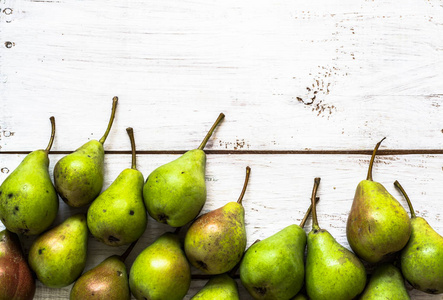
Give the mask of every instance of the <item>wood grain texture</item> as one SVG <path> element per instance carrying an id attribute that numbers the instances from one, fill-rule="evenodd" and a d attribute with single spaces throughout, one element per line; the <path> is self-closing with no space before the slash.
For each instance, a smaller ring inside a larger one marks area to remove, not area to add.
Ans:
<path id="1" fill-rule="evenodd" d="M 443 61 L 443 9 L 438 1 L 411 0 L 405 1 L 288 1 L 184 1 L 72 1 L 3 1 L 1 17 L 2 26 L 0 110 L 2 136 L 0 142 L 3 151 L 31 150 L 35 134 L 44 139 L 49 127 L 48 116 L 55 115 L 59 127 L 54 150 L 70 151 L 82 144 L 86 138 L 99 138 L 105 129 L 112 96 L 117 95 L 121 98 L 114 131 L 106 146 L 107 150 L 126 150 L 126 137 L 123 128 L 129 126 L 136 128 L 142 137 L 138 142 L 139 150 L 184 150 L 196 147 L 220 111 L 228 115 L 208 148 L 218 150 L 277 150 L 370 149 L 383 136 L 389 137 L 384 146 L 390 149 L 443 149 L 443 90 L 441 86 Z M 421 119 L 413 114 L 419 111 Z"/>
<path id="2" fill-rule="evenodd" d="M 328 231 L 342 244 L 349 248 L 346 238 L 345 230 L 347 217 L 358 182 L 365 178 L 369 156 L 321 155 L 274 155 L 270 156 L 250 155 L 232 155 L 226 156 L 208 155 L 206 179 L 208 191 L 208 199 L 202 213 L 218 208 L 230 201 L 236 201 L 242 189 L 246 165 L 252 168 L 250 181 L 244 200 L 248 241 L 248 246 L 257 239 L 263 239 L 293 223 L 299 224 L 309 204 L 314 177 L 318 176 L 322 178 L 319 190 L 320 202 L 318 206 L 318 214 L 320 226 Z M 392 184 L 396 179 L 400 181 L 410 196 L 417 214 L 424 217 L 437 232 L 443 233 L 443 222 L 440 184 L 443 180 L 443 172 L 441 163 L 443 156 L 417 155 L 408 156 L 384 156 L 377 159 L 374 171 L 374 180 L 379 181 L 407 208 L 407 204 Z M 148 227 L 126 264 L 130 266 L 137 255 L 164 232 L 172 230 L 169 226 L 160 224 L 149 217 Z M 108 256 L 124 252 L 125 246 L 115 248 L 104 245 L 90 237 L 89 254 L 86 270 L 93 267 Z M 107 155 L 105 162 L 105 189 L 123 169 L 130 166 L 130 155 Z M 138 157 L 138 165 L 145 177 L 157 167 L 178 157 L 177 155 L 144 155 Z M 66 299 L 71 287 L 56 290 L 45 288 L 40 283 L 36 299 Z M 17 167 L 24 155 L 2 155 L 0 183 L 6 178 L 8 171 Z M 56 223 L 60 223 L 70 215 L 80 212 L 86 212 L 86 208 L 70 209 L 62 201 Z M 413 299 L 441 299 L 441 295 L 432 296 L 412 290 Z M 195 280 L 187 296 L 195 294 L 204 282 Z M 25 252 L 29 249 L 34 237 L 24 238 Z M 60 155 L 51 155 L 51 172 Z M 242 287 L 241 288 L 242 299 L 251 299 Z M 305 231 L 310 231 L 311 223 L 309 219 Z M 194 274 L 199 272 L 193 268 Z"/>

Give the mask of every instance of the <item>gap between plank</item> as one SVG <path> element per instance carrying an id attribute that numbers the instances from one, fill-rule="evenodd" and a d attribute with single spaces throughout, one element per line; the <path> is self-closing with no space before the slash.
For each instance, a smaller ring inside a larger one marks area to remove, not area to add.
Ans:
<path id="1" fill-rule="evenodd" d="M 320 154 L 331 155 L 372 155 L 373 150 L 205 150 L 205 153 L 211 155 L 272 155 L 316 155 Z M 384 155 L 439 155 L 443 154 L 443 149 L 393 149 L 389 150 L 377 150 L 377 156 Z M 174 154 L 184 154 L 187 150 L 140 150 L 135 152 L 137 154 L 144 155 L 148 154 L 151 155 Z M 105 152 L 105 154 L 131 154 L 132 152 L 128 150 L 110 150 Z M 32 151 L 0 151 L 0 154 L 28 154 Z M 51 151 L 50 154 L 69 154 L 74 151 Z"/>

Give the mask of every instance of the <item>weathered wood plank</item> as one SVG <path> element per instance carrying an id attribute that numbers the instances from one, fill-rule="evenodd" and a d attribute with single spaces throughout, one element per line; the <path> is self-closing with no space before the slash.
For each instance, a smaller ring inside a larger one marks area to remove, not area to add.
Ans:
<path id="1" fill-rule="evenodd" d="M 319 191 L 321 199 L 318 209 L 320 226 L 328 230 L 341 243 L 349 248 L 345 234 L 346 221 L 357 183 L 365 177 L 369 156 L 357 155 L 212 155 L 208 156 L 207 173 L 208 200 L 203 210 L 205 212 L 219 207 L 230 201 L 236 201 L 241 190 L 246 166 L 252 167 L 250 183 L 244 199 L 246 214 L 248 245 L 257 239 L 262 239 L 293 223 L 299 223 L 308 205 L 314 177 L 320 176 L 322 180 Z M 392 183 L 397 179 L 402 183 L 412 200 L 417 214 L 425 217 L 434 229 L 443 234 L 442 206 L 440 184 L 443 180 L 442 155 L 409 155 L 407 156 L 384 156 L 377 159 L 374 171 L 374 179 L 384 184 L 389 191 L 406 207 L 406 202 L 394 188 Z M 132 263 L 138 253 L 164 232 L 171 230 L 168 226 L 156 222 L 150 218 L 148 228 L 128 260 L 128 266 Z M 110 255 L 122 253 L 126 247 L 112 248 L 101 244 L 90 237 L 89 254 L 87 269 L 91 268 Z M 105 188 L 109 185 L 119 172 L 130 165 L 130 155 L 108 155 L 106 159 L 106 169 Z M 139 169 L 147 176 L 154 168 L 177 157 L 176 155 L 138 155 Z M 0 155 L 0 183 L 4 180 L 9 172 L 19 164 L 24 155 Z M 50 299 L 67 297 L 70 287 L 55 291 L 39 286 L 37 299 Z M 69 209 L 62 202 L 57 223 L 74 214 L 87 209 Z M 441 299 L 441 296 L 430 296 L 412 290 L 413 299 Z M 204 282 L 194 282 L 188 295 L 193 295 Z M 61 155 L 51 155 L 51 170 L 58 159 Z M 26 249 L 28 249 L 34 237 L 24 240 Z M 250 299 L 242 288 L 242 299 Z M 308 220 L 306 232 L 312 224 Z"/>
<path id="2" fill-rule="evenodd" d="M 45 139 L 49 126 L 47 119 L 50 115 L 56 115 L 58 128 L 55 150 L 72 151 L 89 138 L 99 138 L 105 128 L 112 96 L 119 95 L 121 100 L 114 129 L 106 147 L 110 150 L 128 150 L 124 128 L 132 125 L 140 136 L 138 144 L 140 150 L 184 150 L 196 147 L 219 112 L 224 111 L 227 116 L 208 148 L 218 150 L 241 150 L 370 149 L 382 136 L 387 136 L 386 147 L 392 149 L 442 149 L 443 77 L 443 9 L 438 1 L 330 1 L 223 1 L 105 1 L 83 2 L 22 0 L 3 2 L 1 17 L 2 46 L 0 50 L 1 63 L 0 102 L 1 151 L 34 150 L 34 137 Z"/>

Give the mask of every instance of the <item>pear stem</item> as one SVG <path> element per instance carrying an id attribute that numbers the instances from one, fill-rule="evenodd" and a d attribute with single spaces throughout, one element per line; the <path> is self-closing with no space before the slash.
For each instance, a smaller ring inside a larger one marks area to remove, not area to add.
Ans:
<path id="1" fill-rule="evenodd" d="M 251 169 L 248 165 L 246 168 L 246 175 L 242 191 L 237 202 L 238 203 L 242 205 L 242 201 L 245 194 L 246 190 L 249 180 Z"/>
<path id="2" fill-rule="evenodd" d="M 209 139 L 212 135 L 215 129 L 222 120 L 224 119 L 225 115 L 222 113 L 221 112 L 217 119 L 212 126 L 207 134 L 198 148 L 199 150 L 203 150 L 207 143 Z"/>
<path id="3" fill-rule="evenodd" d="M 411 218 L 415 218 L 416 216 L 416 215 L 411 202 L 410 199 L 405 191 L 399 182 L 396 180 L 394 183 L 394 184 L 401 192 L 405 198 L 409 207 L 411 215 Z"/>
<path id="4" fill-rule="evenodd" d="M 312 210 L 312 204 L 311 204 L 305 214 L 303 219 L 300 224 L 300 227 L 303 228 L 304 228 L 306 222 Z M 315 200 L 316 204 L 320 199 L 319 197 L 316 197 Z"/>
<path id="5" fill-rule="evenodd" d="M 377 143 L 373 151 L 369 165 L 367 177 L 366 181 L 367 180 L 373 181 L 372 175 L 372 171 L 375 158 L 377 151 L 384 139 L 385 141 L 386 137 L 385 137 Z"/>
<path id="6" fill-rule="evenodd" d="M 316 208 L 316 196 L 317 192 L 320 182 L 321 178 L 318 177 L 314 179 L 314 184 L 312 192 L 311 200 L 312 212 L 312 220 L 313 218 L 312 229 L 315 230 L 319 230 L 320 228 L 318 222 Z"/>
<path id="7" fill-rule="evenodd" d="M 55 120 L 54 116 L 52 116 L 50 117 L 51 127 L 51 134 L 49 142 L 47 147 L 44 151 L 48 154 L 52 147 L 55 135 Z"/>
<path id="8" fill-rule="evenodd" d="M 99 141 L 103 145 L 107 138 L 113 123 L 115 117 L 116 109 L 118 101 L 118 97 L 116 95 L 113 99 L 112 109 L 110 119 L 108 123 L 108 126 L 103 136 Z"/>
<path id="9" fill-rule="evenodd" d="M 132 154 L 132 169 L 136 170 L 136 148 L 134 136 L 133 129 L 132 127 L 128 127 L 126 130 L 130 139 Z"/>
<path id="10" fill-rule="evenodd" d="M 124 262 L 131 252 L 135 246 L 138 241 L 138 239 L 132 243 L 131 244 L 123 254 L 119 257 L 122 262 Z"/>

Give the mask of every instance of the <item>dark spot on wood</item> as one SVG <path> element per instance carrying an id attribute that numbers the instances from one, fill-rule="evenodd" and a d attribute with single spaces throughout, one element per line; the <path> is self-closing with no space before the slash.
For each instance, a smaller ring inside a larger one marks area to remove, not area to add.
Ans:
<path id="1" fill-rule="evenodd" d="M 4 43 L 5 47 L 8 48 L 12 48 L 13 44 L 12 42 L 8 41 Z"/>
<path id="2" fill-rule="evenodd" d="M 196 265 L 201 266 L 199 267 L 205 270 L 208 270 L 208 268 L 207 264 L 200 260 L 199 260 L 195 262 L 198 264 Z"/>
<path id="3" fill-rule="evenodd" d="M 10 192 L 8 195 L 8 198 L 12 198 L 13 196 L 12 192 L 11 194 Z"/>
<path id="4" fill-rule="evenodd" d="M 108 241 L 112 243 L 121 241 L 117 238 L 111 235 L 108 237 Z"/>
<path id="5" fill-rule="evenodd" d="M 129 214 L 132 215 L 134 215 L 134 211 L 132 210 L 130 210 Z"/>
<path id="6" fill-rule="evenodd" d="M 265 295 L 267 291 L 267 289 L 263 287 L 253 287 L 256 292 L 260 295 Z"/>

